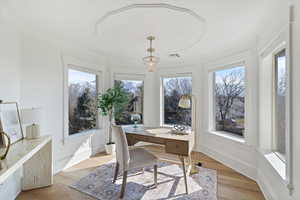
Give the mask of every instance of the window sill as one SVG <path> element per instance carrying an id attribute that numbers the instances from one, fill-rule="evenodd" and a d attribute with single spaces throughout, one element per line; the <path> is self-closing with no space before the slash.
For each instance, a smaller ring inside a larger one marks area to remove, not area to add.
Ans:
<path id="1" fill-rule="evenodd" d="M 97 128 L 95 129 L 93 129 L 80 132 L 70 135 L 66 135 L 65 139 L 66 141 L 71 140 L 78 138 L 89 136 L 91 136 L 95 134 L 101 130 L 103 129 Z"/>
<path id="2" fill-rule="evenodd" d="M 264 155 L 264 156 L 266 159 L 272 166 L 280 176 L 283 180 L 286 180 L 286 164 L 280 159 L 276 153 L 272 152 L 271 153 L 265 154 Z"/>
<path id="3" fill-rule="evenodd" d="M 207 131 L 211 134 L 225 138 L 230 140 L 244 144 L 245 144 L 245 138 L 240 136 L 235 135 L 229 132 L 221 131 Z"/>

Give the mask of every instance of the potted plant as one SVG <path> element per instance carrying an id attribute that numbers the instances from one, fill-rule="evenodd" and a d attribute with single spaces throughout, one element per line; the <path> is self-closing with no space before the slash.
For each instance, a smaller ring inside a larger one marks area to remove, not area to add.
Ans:
<path id="1" fill-rule="evenodd" d="M 112 140 L 112 121 L 115 116 L 115 114 L 114 109 L 119 110 L 127 104 L 128 104 L 129 99 L 127 93 L 120 86 L 116 86 L 112 88 L 110 88 L 104 93 L 99 95 L 98 102 L 98 107 L 102 116 L 108 116 L 109 123 L 108 134 L 108 144 L 107 142 L 105 146 L 106 152 L 107 154 L 111 154 L 115 152 L 115 144 Z"/>

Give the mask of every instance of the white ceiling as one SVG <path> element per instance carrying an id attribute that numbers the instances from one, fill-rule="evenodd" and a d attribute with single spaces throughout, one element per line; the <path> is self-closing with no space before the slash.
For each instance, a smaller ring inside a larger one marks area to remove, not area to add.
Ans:
<path id="1" fill-rule="evenodd" d="M 145 38 L 149 35 L 153 35 L 157 38 L 154 42 L 155 54 L 161 58 L 160 66 L 172 66 L 195 65 L 212 58 L 233 53 L 253 46 L 256 42 L 258 34 L 264 30 L 271 31 L 280 29 L 285 23 L 283 8 L 287 6 L 287 0 L 173 0 L 166 1 L 126 0 L 10 0 L 0 0 L 0 18 L 4 16 L 8 18 L 24 31 L 42 35 L 46 35 L 61 40 L 67 40 L 86 47 L 95 52 L 104 52 L 110 59 L 111 65 L 126 66 L 142 66 L 142 57 L 147 55 L 146 50 L 148 43 Z M 163 3 L 191 10 L 204 20 L 199 20 L 187 13 L 166 8 L 133 8 L 116 14 L 109 17 L 97 24 L 102 17 L 109 12 L 133 4 L 157 4 Z M 172 58 L 167 55 L 171 53 L 179 53 L 181 58 Z"/>

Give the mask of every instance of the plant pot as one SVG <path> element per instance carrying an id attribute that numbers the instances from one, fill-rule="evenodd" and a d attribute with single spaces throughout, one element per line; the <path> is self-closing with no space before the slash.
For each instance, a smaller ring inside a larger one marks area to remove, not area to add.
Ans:
<path id="1" fill-rule="evenodd" d="M 111 155 L 115 154 L 115 151 L 116 147 L 114 143 L 110 143 L 112 144 L 106 144 L 105 146 L 106 154 Z"/>

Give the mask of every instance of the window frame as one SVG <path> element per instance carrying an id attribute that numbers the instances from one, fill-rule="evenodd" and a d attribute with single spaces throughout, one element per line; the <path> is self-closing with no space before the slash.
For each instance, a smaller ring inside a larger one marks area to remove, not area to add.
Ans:
<path id="1" fill-rule="evenodd" d="M 68 86 L 69 82 L 69 69 L 71 69 L 83 72 L 94 74 L 96 75 L 96 87 L 97 93 L 99 93 L 103 92 L 103 82 L 102 71 L 94 69 L 96 67 L 90 66 L 92 65 L 82 63 L 78 64 L 74 64 L 71 62 L 65 64 L 64 71 L 64 91 L 63 89 L 64 95 L 64 105 L 63 103 L 64 111 L 63 115 L 64 117 L 64 136 L 63 143 L 67 139 L 75 138 L 80 137 L 86 135 L 94 134 L 97 130 L 99 130 L 103 128 L 102 117 L 99 115 L 97 115 L 97 127 L 93 129 L 85 130 L 77 133 L 71 134 L 69 134 L 69 90 Z M 88 67 L 83 67 L 83 66 L 87 66 Z"/>
<path id="2" fill-rule="evenodd" d="M 219 67 L 215 67 L 210 70 L 209 71 L 209 82 L 208 86 L 209 104 L 209 109 L 208 132 L 217 136 L 220 136 L 240 143 L 244 143 L 246 142 L 248 129 L 247 130 L 248 124 L 247 118 L 248 96 L 248 71 L 245 59 L 240 61 L 234 62 L 230 64 L 224 65 Z M 240 136 L 236 134 L 232 133 L 228 131 L 217 131 L 216 128 L 216 114 L 215 83 L 215 72 L 234 68 L 238 68 L 236 67 L 244 67 L 244 73 L 245 71 L 244 80 L 245 92 L 244 99 L 245 97 L 244 108 L 244 132 L 243 136 Z"/>
<path id="3" fill-rule="evenodd" d="M 122 74 L 118 74 L 119 73 L 115 74 L 112 85 L 115 86 L 115 81 L 142 81 L 143 83 L 143 96 L 142 103 L 143 101 L 142 118 L 142 123 L 136 124 L 139 125 L 144 125 L 145 119 L 145 113 L 144 115 L 145 107 L 145 79 L 143 75 L 139 76 L 138 75 Z M 130 126 L 135 124 L 126 124 L 124 125 L 120 125 L 123 126 Z M 119 78 L 118 79 L 118 75 L 121 77 Z"/>
<path id="4" fill-rule="evenodd" d="M 160 75 L 160 125 L 161 127 L 165 127 L 169 128 L 174 126 L 173 125 L 167 124 L 164 123 L 165 120 L 164 119 L 165 114 L 164 105 L 164 92 L 163 79 L 166 78 L 171 78 L 186 77 L 190 77 L 192 80 L 192 94 L 190 95 L 193 95 L 193 77 L 192 73 L 178 73 L 176 74 L 172 74 Z M 192 127 L 194 122 L 193 121 L 193 116 L 192 116 L 191 129 Z M 193 114 L 193 109 L 192 107 L 191 115 L 194 115 Z"/>
<path id="5" fill-rule="evenodd" d="M 293 66 L 293 63 L 291 62 L 293 54 L 292 55 L 291 48 L 289 38 L 285 38 L 280 34 L 274 41 L 273 43 L 268 46 L 260 52 L 260 58 L 262 61 L 270 56 L 270 64 L 267 63 L 265 67 L 270 68 L 269 72 L 271 73 L 270 84 L 270 97 L 269 101 L 271 105 L 271 118 L 270 123 L 271 126 L 270 135 L 268 139 L 268 144 L 260 147 L 260 151 L 262 155 L 278 175 L 281 181 L 281 183 L 285 185 L 291 195 L 294 189 L 293 182 L 293 156 L 292 127 L 292 97 L 292 78 L 291 74 Z M 285 163 L 273 150 L 274 124 L 274 108 L 274 84 L 274 56 L 283 49 L 287 50 L 286 51 L 286 89 L 286 146 L 286 150 Z M 268 158 L 272 156 L 273 160 Z"/>
<path id="6" fill-rule="evenodd" d="M 288 67 L 287 58 L 287 49 L 285 44 L 283 44 L 273 51 L 272 56 L 272 123 L 271 146 L 271 150 L 282 162 L 286 164 L 287 160 L 286 159 L 288 146 L 287 142 L 289 126 L 288 118 L 289 114 L 289 95 L 289 90 L 288 92 L 289 84 Z M 285 102 L 285 133 L 284 131 L 285 137 L 285 141 L 286 139 L 285 146 L 286 155 L 285 157 L 280 153 L 277 151 L 278 149 L 276 146 L 278 134 L 277 126 L 276 125 L 278 117 L 277 112 L 277 106 L 276 108 L 277 103 L 278 83 L 277 69 L 278 67 L 276 59 L 278 54 L 282 52 L 283 51 L 285 51 L 285 59 L 286 77 L 286 81 Z"/>

